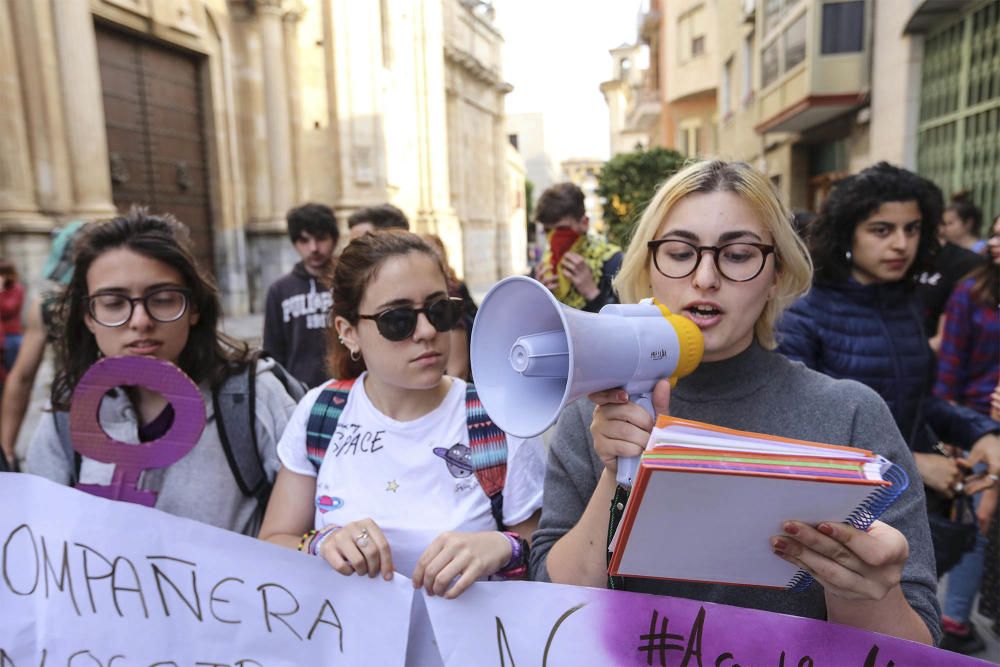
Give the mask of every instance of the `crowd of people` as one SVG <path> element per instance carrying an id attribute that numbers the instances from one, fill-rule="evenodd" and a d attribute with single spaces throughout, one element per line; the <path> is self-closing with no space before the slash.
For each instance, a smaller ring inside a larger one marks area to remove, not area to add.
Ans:
<path id="1" fill-rule="evenodd" d="M 47 289 L 29 308 L 23 342 L 18 324 L 24 292 L 11 265 L 0 260 L 0 319 L 7 337 L 3 361 L 13 369 L 3 393 L 1 432 L 6 462 L 16 466 L 13 448 L 43 350 L 54 341 L 57 365 L 49 406 L 31 439 L 25 469 L 63 484 L 108 484 L 115 466 L 75 454 L 65 427 L 74 389 L 99 358 L 135 354 L 172 362 L 196 382 L 205 401 L 209 424 L 188 456 L 165 468 L 144 472 L 139 487 L 157 492 L 156 508 L 321 557 L 340 574 L 389 578 L 400 572 L 429 594 L 456 598 L 476 580 L 522 578 L 675 596 L 823 619 L 968 653 L 983 648 L 970 620 L 975 599 L 1000 632 L 997 504 L 1000 472 L 1000 215 L 980 240 L 981 213 L 963 193 L 947 206 L 933 182 L 883 162 L 837 182 L 817 215 L 791 215 L 766 177 L 746 164 L 708 160 L 689 164 L 661 185 L 638 221 L 624 251 L 590 230 L 579 187 L 560 183 L 541 194 L 535 213 L 546 232 L 546 251 L 532 273 L 566 306 L 595 312 L 608 303 L 636 303 L 648 296 L 694 321 L 705 336 L 702 365 L 672 388 L 665 379 L 652 392 L 655 411 L 728 428 L 873 450 L 901 467 L 914 482 L 868 532 L 831 518 L 817 526 L 796 520 L 795 508 L 768 544 L 775 555 L 811 573 L 816 581 L 803 592 L 608 576 L 608 545 L 629 493 L 615 481 L 618 456 L 637 456 L 647 444 L 654 419 L 612 386 L 566 407 L 548 445 L 503 433 L 490 421 L 475 391 L 468 355 L 476 304 L 452 267 L 440 237 L 411 233 L 405 213 L 389 204 L 355 211 L 347 222 L 349 238 L 342 244 L 335 215 L 328 206 L 307 203 L 287 213 L 289 241 L 302 260 L 267 290 L 262 354 L 221 333 L 219 290 L 195 262 L 183 223 L 139 208 L 108 221 L 72 225 L 55 239 Z M 114 389 L 101 405 L 101 424 L 116 441 L 149 442 L 171 429 L 174 411 L 164 397 L 141 386 Z M 227 438 L 221 412 L 235 378 L 251 379 L 247 437 Z M 260 483 L 247 483 L 240 458 L 258 461 Z M 936 586 L 948 571 L 943 614 Z"/>

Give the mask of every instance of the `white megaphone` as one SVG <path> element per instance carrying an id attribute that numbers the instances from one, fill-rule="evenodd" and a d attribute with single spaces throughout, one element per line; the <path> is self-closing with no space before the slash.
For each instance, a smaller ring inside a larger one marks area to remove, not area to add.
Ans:
<path id="1" fill-rule="evenodd" d="M 544 285 L 530 278 L 517 276 L 502 280 L 491 289 L 480 306 L 472 331 L 470 359 L 478 395 L 491 419 L 506 432 L 519 437 L 535 437 L 553 424 L 568 403 L 595 391 L 624 387 L 633 402 L 640 404 L 655 418 L 650 396 L 655 383 L 664 378 L 675 380 L 692 372 L 701 361 L 705 344 L 700 329 L 689 319 L 672 313 L 651 299 L 635 305 L 606 305 L 597 315 L 561 305 Z M 617 482 L 630 487 L 638 469 L 638 457 L 619 459 Z"/>

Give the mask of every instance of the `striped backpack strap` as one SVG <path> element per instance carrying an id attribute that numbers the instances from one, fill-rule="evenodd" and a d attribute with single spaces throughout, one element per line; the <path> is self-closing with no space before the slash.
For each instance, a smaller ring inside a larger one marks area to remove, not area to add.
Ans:
<path id="1" fill-rule="evenodd" d="M 483 407 L 473 384 L 468 383 L 466 394 L 466 410 L 470 452 L 473 470 L 479 483 L 490 500 L 492 513 L 499 530 L 504 530 L 502 509 L 503 501 L 502 491 L 505 483 L 507 464 L 507 444 L 506 435 L 490 418 Z"/>
<path id="2" fill-rule="evenodd" d="M 334 380 L 328 383 L 320 393 L 311 409 L 306 431 L 306 438 L 307 456 L 318 472 L 331 439 L 336 430 L 340 416 L 346 404 L 349 393 L 355 381 L 356 380 Z"/>

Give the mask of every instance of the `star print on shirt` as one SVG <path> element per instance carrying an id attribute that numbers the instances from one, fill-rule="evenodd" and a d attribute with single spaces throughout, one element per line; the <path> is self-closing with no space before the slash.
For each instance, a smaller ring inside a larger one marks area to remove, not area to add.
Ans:
<path id="1" fill-rule="evenodd" d="M 388 482 L 386 489 L 387 492 L 396 492 L 399 486 L 399 484 L 395 480 L 391 480 L 393 481 Z"/>

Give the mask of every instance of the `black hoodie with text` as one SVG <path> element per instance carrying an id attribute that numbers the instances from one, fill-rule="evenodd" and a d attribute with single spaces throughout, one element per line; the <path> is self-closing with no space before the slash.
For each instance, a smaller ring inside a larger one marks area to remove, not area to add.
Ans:
<path id="1" fill-rule="evenodd" d="M 315 277 L 308 273 L 300 261 L 291 271 L 273 283 L 269 289 L 266 300 L 263 340 L 263 347 L 294 376 L 312 388 L 328 379 L 326 368 L 326 338 L 328 323 L 328 316 L 333 304 L 332 293 Z"/>

